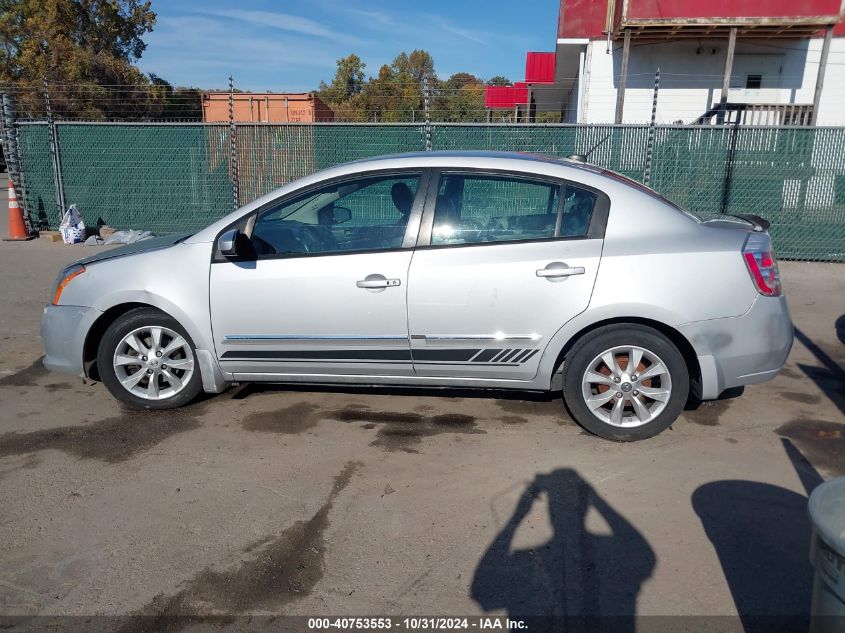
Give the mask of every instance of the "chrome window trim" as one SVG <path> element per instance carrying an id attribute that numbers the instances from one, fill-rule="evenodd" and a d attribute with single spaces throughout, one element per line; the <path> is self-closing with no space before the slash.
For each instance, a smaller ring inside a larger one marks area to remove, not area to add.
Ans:
<path id="1" fill-rule="evenodd" d="M 371 340 L 407 340 L 408 336 L 374 335 L 369 336 L 361 335 L 225 335 L 224 339 L 228 341 L 269 340 Z"/>

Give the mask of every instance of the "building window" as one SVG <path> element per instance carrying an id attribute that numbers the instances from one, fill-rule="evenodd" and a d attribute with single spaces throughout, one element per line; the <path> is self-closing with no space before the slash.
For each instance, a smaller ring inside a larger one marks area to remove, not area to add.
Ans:
<path id="1" fill-rule="evenodd" d="M 746 90 L 757 90 L 761 89 L 762 81 L 762 74 L 750 74 L 746 76 Z"/>

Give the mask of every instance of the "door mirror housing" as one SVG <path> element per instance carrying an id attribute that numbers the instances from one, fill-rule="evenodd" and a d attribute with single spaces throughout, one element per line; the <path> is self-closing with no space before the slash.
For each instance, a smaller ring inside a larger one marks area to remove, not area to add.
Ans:
<path id="1" fill-rule="evenodd" d="M 221 234 L 217 241 L 217 249 L 221 256 L 228 257 L 236 257 L 239 255 L 238 250 L 238 245 L 240 233 L 239 229 L 233 229 Z"/>

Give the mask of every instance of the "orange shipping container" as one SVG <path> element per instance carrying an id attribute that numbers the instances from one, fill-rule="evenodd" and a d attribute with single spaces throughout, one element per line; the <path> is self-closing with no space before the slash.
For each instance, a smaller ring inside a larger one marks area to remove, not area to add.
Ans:
<path id="1" fill-rule="evenodd" d="M 234 118 L 235 122 L 308 123 L 330 121 L 334 121 L 334 112 L 321 100 L 312 93 L 234 93 Z M 210 92 L 204 94 L 202 100 L 204 122 L 229 122 L 229 92 Z"/>

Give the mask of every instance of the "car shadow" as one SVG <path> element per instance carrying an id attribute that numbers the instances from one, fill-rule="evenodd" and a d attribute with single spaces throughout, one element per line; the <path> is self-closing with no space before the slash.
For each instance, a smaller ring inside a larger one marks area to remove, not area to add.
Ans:
<path id="1" fill-rule="evenodd" d="M 692 504 L 710 541 L 715 549 L 744 629 L 746 633 L 761 633 L 806 631 L 809 625 L 813 572 L 809 559 L 811 525 L 807 512 L 807 496 L 771 484 L 741 480 L 722 480 L 701 485 L 692 495 Z M 783 447 L 802 483 L 807 495 L 824 480 L 788 439 L 782 438 Z"/>
<path id="2" fill-rule="evenodd" d="M 236 390 L 231 399 L 242 400 L 260 393 L 290 392 L 331 393 L 425 397 L 493 399 L 547 403 L 561 400 L 561 394 L 557 392 L 526 391 L 502 389 L 460 388 L 436 388 L 395 386 L 345 385 L 286 384 L 266 383 L 247 383 Z"/>
<path id="3" fill-rule="evenodd" d="M 690 391 L 684 407 L 684 411 L 697 411 L 705 402 L 724 401 L 732 400 L 743 396 L 745 391 L 745 386 L 739 386 L 726 389 L 714 400 L 706 401 L 696 396 L 692 389 Z"/>
<path id="4" fill-rule="evenodd" d="M 815 356 L 821 367 L 799 363 L 798 367 L 815 383 L 840 410 L 845 415 L 845 370 L 828 354 L 816 343 L 799 328 L 794 328 L 796 338 Z M 845 343 L 843 331 L 845 327 L 845 314 L 836 321 L 835 325 L 838 339 Z"/>
<path id="5" fill-rule="evenodd" d="M 477 566 L 471 587 L 471 597 L 486 611 L 505 609 L 510 618 L 527 619 L 530 630 L 568 630 L 578 622 L 587 622 L 603 631 L 634 631 L 638 595 L 643 582 L 650 577 L 656 563 L 655 553 L 637 529 L 608 504 L 595 489 L 574 470 L 566 468 L 538 475 L 522 494 L 512 515 L 487 549 Z M 540 495 L 547 501 L 552 536 L 544 545 L 524 549 L 513 549 L 515 535 Z M 590 510 L 596 512 L 609 529 L 595 532 L 587 528 L 587 517 Z"/>

